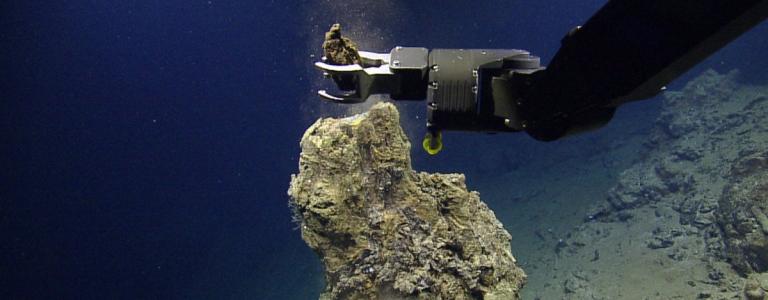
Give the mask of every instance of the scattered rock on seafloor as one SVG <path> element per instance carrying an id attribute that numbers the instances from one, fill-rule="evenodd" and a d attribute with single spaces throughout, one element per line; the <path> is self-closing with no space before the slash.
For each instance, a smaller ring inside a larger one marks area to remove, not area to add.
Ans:
<path id="1" fill-rule="evenodd" d="M 607 199 L 613 210 L 619 212 L 623 210 L 640 206 L 661 199 L 664 189 L 662 180 L 652 168 L 643 168 L 635 167 L 622 172 L 619 183 L 609 191 Z"/>
<path id="2" fill-rule="evenodd" d="M 430 174 L 411 170 L 410 145 L 399 124 L 399 115 L 393 104 L 379 103 L 366 113 L 342 119 L 320 119 L 306 131 L 301 141 L 302 150 L 298 175 L 293 175 L 289 192 L 291 206 L 300 225 L 303 240 L 322 258 L 325 270 L 326 288 L 319 299 L 516 299 L 526 279 L 524 272 L 516 264 L 510 248 L 511 237 L 489 208 L 479 198 L 478 193 L 467 191 L 464 176 L 459 174 Z"/>
<path id="3" fill-rule="evenodd" d="M 743 291 L 744 293 L 744 297 L 749 300 L 763 300 L 767 298 L 768 288 L 768 273 L 763 273 L 761 274 L 751 274 L 745 282 Z"/>
<path id="4" fill-rule="evenodd" d="M 655 237 L 651 239 L 647 242 L 647 244 L 648 248 L 652 249 L 656 249 L 667 248 L 673 245 L 674 241 L 669 238 L 659 237 Z"/>
<path id="5" fill-rule="evenodd" d="M 568 295 L 568 299 L 602 299 L 602 297 L 599 297 L 593 290 L 590 284 L 590 279 L 584 271 L 580 270 L 572 271 L 563 282 L 563 290 L 566 295 Z"/>

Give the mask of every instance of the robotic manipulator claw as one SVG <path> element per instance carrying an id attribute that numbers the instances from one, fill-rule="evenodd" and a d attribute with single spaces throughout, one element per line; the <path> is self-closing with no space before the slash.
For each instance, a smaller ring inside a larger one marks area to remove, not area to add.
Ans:
<path id="1" fill-rule="evenodd" d="M 330 64 L 323 62 L 316 62 L 314 66 L 323 71 L 326 78 L 332 78 L 342 93 L 333 95 L 324 89 L 317 92 L 323 99 L 340 103 L 358 103 L 366 101 L 369 96 L 375 94 L 389 94 L 393 100 L 423 100 L 426 96 L 426 81 L 428 53 L 427 48 L 411 48 L 397 47 L 389 53 L 378 53 L 363 51 L 358 52 L 360 59 L 360 64 L 340 65 Z"/>
<path id="2" fill-rule="evenodd" d="M 431 154 L 436 154 L 442 147 L 440 132 L 446 130 L 477 131 L 491 132 L 524 130 L 525 122 L 519 117 L 517 101 L 519 97 L 518 86 L 524 85 L 528 76 L 542 69 L 540 59 L 523 50 L 511 49 L 438 49 L 430 50 L 418 47 L 395 47 L 388 53 L 378 53 L 359 51 L 360 64 L 337 65 L 316 61 L 315 66 L 334 81 L 341 93 L 332 93 L 325 90 L 318 91 L 319 97 L 337 103 L 361 103 L 374 94 L 387 94 L 393 100 L 426 100 L 428 134 L 423 146 Z"/>

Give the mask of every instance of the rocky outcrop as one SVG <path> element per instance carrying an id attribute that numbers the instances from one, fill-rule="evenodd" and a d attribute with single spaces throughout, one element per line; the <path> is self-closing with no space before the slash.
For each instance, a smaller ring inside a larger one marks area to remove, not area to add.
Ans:
<path id="1" fill-rule="evenodd" d="M 617 185 L 609 191 L 606 203 L 598 205 L 590 216 L 594 218 L 606 217 L 610 220 L 615 220 L 616 212 L 662 201 L 659 205 L 669 205 L 682 214 L 682 223 L 703 228 L 713 224 L 712 214 L 722 190 L 725 173 L 720 171 L 739 157 L 738 153 L 730 151 L 729 147 L 751 147 L 745 144 L 733 144 L 742 141 L 736 133 L 749 130 L 750 123 L 746 125 L 742 110 L 749 102 L 744 99 L 749 93 L 743 89 L 739 90 L 735 79 L 739 72 L 720 74 L 710 70 L 690 82 L 680 91 L 669 91 L 664 94 L 663 107 L 646 145 L 645 158 L 623 172 Z"/>
<path id="2" fill-rule="evenodd" d="M 649 139 L 644 159 L 623 172 L 618 184 L 610 191 L 606 202 L 596 206 L 587 219 L 618 220 L 618 212 L 650 204 L 670 207 L 679 213 L 681 225 L 691 225 L 703 230 L 716 230 L 716 209 L 723 204 L 722 198 L 730 199 L 732 191 L 724 187 L 740 181 L 747 175 L 761 170 L 744 171 L 740 165 L 752 165 L 754 161 L 746 157 L 768 148 L 768 142 L 764 137 L 766 128 L 762 116 L 768 115 L 768 103 L 764 88 L 739 86 L 735 81 L 738 72 L 719 74 L 713 71 L 708 71 L 688 83 L 683 90 L 665 92 L 663 109 L 656 121 L 656 125 Z"/>
<path id="3" fill-rule="evenodd" d="M 369 112 L 343 119 L 320 119 L 306 131 L 301 142 L 302 150 L 298 175 L 293 175 L 289 192 L 291 203 L 304 240 L 321 258 L 325 267 L 326 289 L 319 299 L 518 299 L 518 292 L 525 282 L 525 274 L 516 264 L 510 248 L 511 237 L 476 193 L 467 190 L 462 174 L 430 174 L 412 171 L 409 153 L 410 145 L 399 124 L 399 114 L 392 104 L 377 104 Z"/>
<path id="4" fill-rule="evenodd" d="M 749 276 L 764 276 L 768 270 L 768 126 L 765 119 L 768 114 L 768 87 L 739 85 L 736 81 L 739 72 L 720 74 L 710 70 L 691 81 L 681 91 L 669 91 L 664 94 L 663 107 L 647 143 L 643 159 L 622 173 L 617 185 L 609 191 L 607 200 L 595 206 L 586 217 L 587 221 L 622 222 L 632 217 L 636 209 L 651 207 L 659 220 L 671 217 L 680 223 L 654 230 L 646 241 L 647 247 L 656 251 L 664 251 L 670 259 L 680 261 L 693 257 L 705 262 L 710 271 L 709 276 L 703 282 L 718 287 L 712 291 L 726 290 L 733 291 L 735 282 L 742 282 Z M 743 277 L 733 276 L 726 278 L 716 262 L 727 262 Z M 745 294 L 753 298 L 765 291 L 752 286 L 745 288 Z M 677 247 L 678 242 L 695 240 L 700 247 Z"/>
<path id="5" fill-rule="evenodd" d="M 768 152 L 751 155 L 739 160 L 731 169 L 729 173 L 730 181 L 724 190 L 719 202 L 718 223 L 724 232 L 726 257 L 736 270 L 743 274 L 768 271 Z"/>

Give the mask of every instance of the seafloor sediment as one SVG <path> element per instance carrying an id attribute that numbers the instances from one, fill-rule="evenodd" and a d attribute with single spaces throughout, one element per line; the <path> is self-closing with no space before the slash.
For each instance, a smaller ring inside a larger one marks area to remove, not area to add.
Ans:
<path id="1" fill-rule="evenodd" d="M 709 70 L 686 85 L 683 91 L 665 93 L 663 110 L 648 141 L 649 152 L 646 158 L 624 172 L 618 185 L 609 192 L 607 205 L 603 205 L 592 215 L 599 221 L 614 221 L 633 217 L 632 208 L 648 206 L 654 208 L 657 216 L 664 216 L 666 211 L 679 220 L 672 228 L 658 228 L 646 242 L 650 249 L 668 252 L 669 257 L 679 261 L 691 256 L 691 252 L 705 263 L 712 261 L 725 261 L 742 276 L 768 271 L 768 166 L 768 124 L 764 121 L 768 113 L 768 88 L 741 86 L 736 82 L 737 72 L 722 75 Z M 719 274 L 726 274 L 714 264 L 709 264 L 708 284 L 718 292 L 739 292 L 741 281 L 735 276 L 728 278 Z M 699 249 L 675 247 L 676 241 L 683 239 L 700 241 Z"/>
<path id="2" fill-rule="evenodd" d="M 366 113 L 343 119 L 320 119 L 307 130 L 301 141 L 302 150 L 298 174 L 292 178 L 289 194 L 292 198 L 291 203 L 304 240 L 321 257 L 325 270 L 326 288 L 319 299 L 516 299 L 527 277 L 516 264 L 510 248 L 511 237 L 489 208 L 480 200 L 478 193 L 467 191 L 463 174 L 428 174 L 411 170 L 410 145 L 399 124 L 399 114 L 392 104 L 378 104 Z"/>
<path id="3" fill-rule="evenodd" d="M 538 219 L 541 228 L 509 227 L 521 244 L 540 248 L 537 252 L 515 249 L 531 278 L 523 295 L 543 299 L 765 299 L 768 288 L 768 142 L 768 87 L 742 85 L 737 82 L 738 72 L 723 74 L 708 70 L 679 90 L 664 93 L 661 111 L 648 134 L 638 137 L 624 135 L 609 144 L 613 150 L 600 153 L 600 161 L 620 160 L 629 152 L 634 161 L 617 176 L 615 185 L 607 191 L 559 196 L 551 190 L 570 189 L 579 184 L 591 185 L 602 180 L 589 173 L 582 178 L 566 178 L 553 183 L 551 178 L 563 178 L 567 168 L 600 169 L 583 163 L 593 158 L 582 157 L 574 162 L 563 161 L 558 174 L 541 174 L 550 181 L 545 196 L 533 206 L 521 201 L 517 210 L 525 210 L 528 215 L 542 215 L 540 211 L 550 210 L 556 213 Z M 568 209 L 549 209 L 547 199 L 551 203 L 594 203 L 584 211 L 583 220 L 566 230 L 553 224 L 569 216 Z M 536 231 L 530 239 L 521 231 Z M 503 221 L 507 218 L 502 210 L 497 210 Z M 622 149 L 636 149 L 617 154 Z"/>

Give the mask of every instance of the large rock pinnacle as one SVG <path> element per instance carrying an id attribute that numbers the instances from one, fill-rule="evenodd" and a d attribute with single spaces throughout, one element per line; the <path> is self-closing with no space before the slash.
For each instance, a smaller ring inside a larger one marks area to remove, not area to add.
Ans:
<path id="1" fill-rule="evenodd" d="M 366 113 L 343 119 L 320 119 L 306 131 L 301 141 L 302 150 L 298 175 L 293 176 L 288 194 L 292 197 L 291 205 L 301 226 L 302 237 L 319 255 L 323 261 L 327 286 L 319 299 L 518 299 L 518 292 L 525 282 L 525 273 L 516 265 L 510 249 L 511 236 L 475 192 L 467 191 L 463 174 L 430 174 L 412 171 L 409 154 L 410 145 L 399 124 L 399 114 L 392 104 L 378 104 Z"/>

